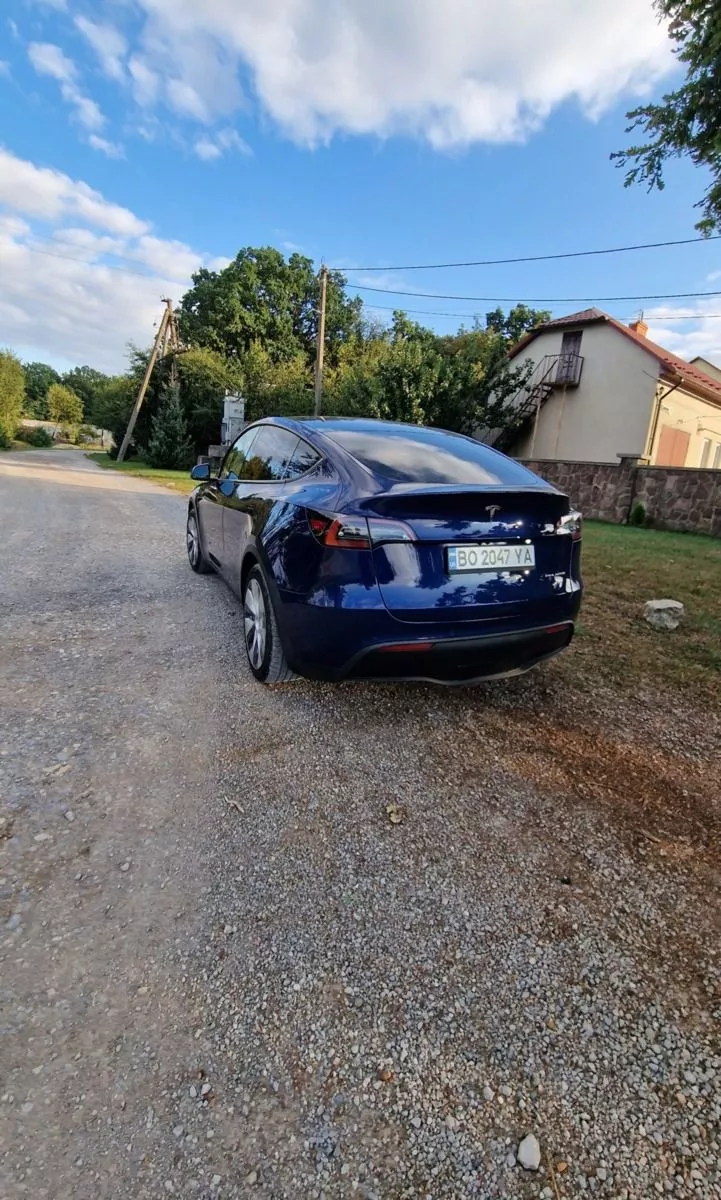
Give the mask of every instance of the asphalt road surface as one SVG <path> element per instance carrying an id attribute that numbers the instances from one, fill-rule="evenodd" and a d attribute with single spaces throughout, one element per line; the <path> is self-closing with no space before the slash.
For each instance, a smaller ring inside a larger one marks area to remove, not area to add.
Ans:
<path id="1" fill-rule="evenodd" d="M 184 558 L 185 499 L 142 481 L 101 470 L 75 450 L 0 455 L 0 1195 L 9 1200 L 188 1197 L 396 1200 L 455 1198 L 721 1196 L 718 1013 L 717 869 L 702 846 L 661 852 L 658 830 L 644 842 L 613 800 L 601 801 L 570 764 L 594 762 L 589 777 L 641 753 L 652 793 L 658 763 L 684 762 L 685 795 L 712 778 L 719 729 L 712 715 L 691 737 L 682 712 L 667 719 L 649 704 L 603 694 L 571 696 L 554 667 L 510 683 L 472 690 L 295 683 L 267 690 L 252 682 L 242 651 L 238 603 L 216 577 L 194 577 Z M 563 731 L 551 756 L 536 729 Z M 641 820 L 655 830 L 653 803 Z"/>

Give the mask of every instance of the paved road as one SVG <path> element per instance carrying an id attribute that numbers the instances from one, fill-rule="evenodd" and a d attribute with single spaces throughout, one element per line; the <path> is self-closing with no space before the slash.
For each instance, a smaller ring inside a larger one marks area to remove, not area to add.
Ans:
<path id="1" fill-rule="evenodd" d="M 3 557 L 0 580 L 0 1180 L 2 1197 L 65 1200 L 159 1196 L 293 1198 L 579 1197 L 719 1196 L 719 1058 L 710 1015 L 718 978 L 708 901 L 713 879 L 704 857 L 652 858 L 611 797 L 611 760 L 637 779 L 639 753 L 650 797 L 663 791 L 682 752 L 685 794 L 708 786 L 712 742 L 684 749 L 683 721 L 665 750 L 653 749 L 648 699 L 630 709 L 619 697 L 572 695 L 554 670 L 495 688 L 447 692 L 424 688 L 294 685 L 265 690 L 251 682 L 240 647 L 237 603 L 216 578 L 192 576 L 183 557 L 184 500 L 149 484 L 102 471 L 74 450 L 0 456 Z M 518 1165 L 517 1146 L 529 1131 L 541 1141 L 541 1172 Z M 398 802 L 405 819 L 391 826 L 385 810 Z M 604 762 L 604 793 L 591 778 Z M 631 742 L 634 729 L 647 739 L 640 753 Z M 652 803 L 641 819 L 653 829 Z"/>

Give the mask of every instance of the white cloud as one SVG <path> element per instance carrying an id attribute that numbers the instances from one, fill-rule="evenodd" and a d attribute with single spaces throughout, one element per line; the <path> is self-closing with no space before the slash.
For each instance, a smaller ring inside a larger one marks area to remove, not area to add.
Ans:
<path id="1" fill-rule="evenodd" d="M 88 138 L 88 142 L 91 147 L 106 155 L 107 157 L 116 159 L 124 157 L 124 151 L 123 147 L 95 134 L 91 134 Z"/>
<path id="2" fill-rule="evenodd" d="M 74 80 L 78 74 L 74 63 L 65 55 L 61 48 L 54 44 L 33 42 L 28 45 L 28 55 L 33 66 L 38 73 L 47 75 L 61 82 Z"/>
<path id="3" fill-rule="evenodd" d="M 139 0 L 148 17 L 140 38 L 146 69 L 172 75 L 164 98 L 177 111 L 205 122 L 239 108 L 238 74 L 249 73 L 263 109 L 293 138 L 311 144 L 340 132 L 386 136 L 397 133 L 417 134 L 438 148 L 521 138 L 534 130 L 563 102 L 574 101 L 594 120 L 620 95 L 640 95 L 672 66 L 668 38 L 648 0 L 506 0 L 501 17 L 497 0 L 333 0 L 235 0 Z"/>
<path id="4" fill-rule="evenodd" d="M 195 141 L 193 148 L 197 156 L 205 161 L 212 161 L 222 156 L 222 150 L 218 145 L 207 137 L 201 137 Z"/>
<path id="5" fill-rule="evenodd" d="M 644 311 L 644 319 L 648 319 L 650 339 L 687 361 L 699 355 L 721 367 L 721 298 L 710 297 L 695 302 L 687 303 L 682 306 L 660 305 Z"/>
<path id="6" fill-rule="evenodd" d="M 113 26 L 95 23 L 84 17 L 80 16 L 75 19 L 75 25 L 96 52 L 104 72 L 109 78 L 119 82 L 125 78 L 123 60 L 127 52 L 127 43 L 125 37 L 117 30 Z"/>
<path id="7" fill-rule="evenodd" d="M 143 219 L 111 202 L 85 184 L 53 170 L 25 162 L 0 148 L 0 207 L 0 229 L 0 325 L 4 341 L 23 355 L 31 346 L 33 355 L 91 364 L 109 371 L 123 370 L 127 341 L 145 345 L 151 340 L 153 325 L 159 316 L 161 294 L 178 301 L 190 282 L 190 275 L 205 263 L 216 270 L 218 260 L 208 259 L 184 243 L 157 237 Z"/>
<path id="8" fill-rule="evenodd" d="M 252 155 L 252 150 L 234 129 L 228 128 L 221 130 L 212 136 L 205 135 L 195 140 L 193 148 L 198 157 L 206 161 L 211 161 L 221 157 L 224 152 L 230 150 L 235 150 L 244 155 Z"/>
<path id="9" fill-rule="evenodd" d="M 17 157 L 0 147 L 0 204 L 24 215 L 54 221 L 67 216 L 75 216 L 90 225 L 127 237 L 138 237 L 149 231 L 148 223 L 139 219 L 130 210 L 114 204 L 83 182 L 73 180 L 63 173 L 51 168 L 41 167 Z"/>
<path id="10" fill-rule="evenodd" d="M 0 60 L 0 75 L 9 75 L 10 71 L 10 63 L 4 60 Z"/>
<path id="11" fill-rule="evenodd" d="M 166 92 L 170 106 L 181 115 L 192 117 L 203 122 L 209 119 L 209 109 L 193 86 L 182 80 L 173 78 L 166 81 Z"/>
<path id="12" fill-rule="evenodd" d="M 74 109 L 78 120 L 86 130 L 98 130 L 104 126 L 105 118 L 97 103 L 82 92 L 77 83 L 78 72 L 76 66 L 63 52 L 60 47 L 47 43 L 31 43 L 28 48 L 28 55 L 33 66 L 38 73 L 51 77 L 59 83 L 62 96 Z"/>
<path id="13" fill-rule="evenodd" d="M 158 75 L 140 58 L 134 57 L 129 60 L 128 69 L 131 77 L 133 93 L 137 103 L 142 107 L 151 106 L 155 102 L 160 90 L 160 81 Z"/>

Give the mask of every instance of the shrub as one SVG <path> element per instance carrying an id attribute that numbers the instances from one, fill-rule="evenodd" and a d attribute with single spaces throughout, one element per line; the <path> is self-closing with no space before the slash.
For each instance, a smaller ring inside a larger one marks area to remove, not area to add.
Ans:
<path id="1" fill-rule="evenodd" d="M 74 440 L 76 445 L 81 445 L 97 441 L 97 434 L 95 428 L 89 425 L 81 425 L 76 432 Z"/>
<path id="2" fill-rule="evenodd" d="M 646 525 L 647 521 L 646 509 L 643 503 L 639 501 L 640 502 L 635 503 L 630 513 L 629 522 L 632 526 L 642 527 Z"/>
<path id="3" fill-rule="evenodd" d="M 21 428 L 18 432 L 18 437 L 22 432 L 22 438 L 27 444 L 36 448 L 46 448 L 50 447 L 54 444 L 54 440 L 49 430 L 43 426 L 39 426 L 32 428 Z"/>
<path id="4" fill-rule="evenodd" d="M 20 419 L 24 395 L 24 371 L 18 358 L 11 351 L 0 351 L 0 435 L 2 435 L 4 449 L 9 446 Z"/>
<path id="5" fill-rule="evenodd" d="M 12 439 L 8 437 L 4 430 L 0 426 L 0 450 L 8 450 L 12 448 Z"/>

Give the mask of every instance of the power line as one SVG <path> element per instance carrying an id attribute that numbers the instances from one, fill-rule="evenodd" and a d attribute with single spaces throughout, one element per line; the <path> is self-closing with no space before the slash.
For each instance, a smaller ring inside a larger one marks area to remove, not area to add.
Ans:
<path id="1" fill-rule="evenodd" d="M 545 303 L 614 302 L 638 300 L 654 300 L 688 298 L 701 298 L 721 296 L 721 291 L 694 292 L 645 295 L 598 297 L 527 298 L 521 301 L 516 297 L 484 297 L 412 292 L 350 284 L 355 290 L 414 298 L 425 298 L 488 303 Z M 52 257 L 90 267 L 110 269 L 145 279 L 157 278 L 157 274 L 152 274 L 111 263 L 79 258 L 41 249 L 31 243 L 14 243 L 15 248 L 22 249 L 35 254 Z M 648 315 L 643 319 L 650 321 L 721 319 L 721 314 L 691 313 L 667 315 Z M 473 319 L 478 313 L 462 313 L 404 308 L 403 311 L 418 315 Z M 368 303 L 370 308 L 387 311 L 396 311 L 399 306 L 385 306 Z M 619 252 L 623 249 L 647 248 L 643 247 L 629 247 L 616 250 L 577 252 L 582 254 Z M 657 245 L 686 244 L 682 242 L 657 243 Z M 539 256 L 540 257 L 570 257 L 573 255 Z M 534 261 L 528 259 L 498 261 Z M 687 239 L 687 242 L 710 239 L 702 239 Z M 715 238 L 721 235 L 711 235 Z"/>
<path id="2" fill-rule="evenodd" d="M 712 297 L 721 296 L 721 291 L 714 291 L 613 296 L 540 297 L 530 298 L 491 296 L 477 296 L 416 292 L 351 284 L 355 290 L 389 295 L 486 303 L 508 303 L 512 304 L 523 303 L 537 304 L 610 302 Z"/>
<path id="3" fill-rule="evenodd" d="M 631 245 L 617 247 L 538 255 L 514 257 L 488 260 L 418 264 L 399 266 L 375 266 L 336 268 L 344 273 L 375 272 L 397 270 L 402 271 L 460 268 L 514 264 L 616 254 L 639 250 L 652 249 L 686 245 L 720 239 L 721 234 L 707 236 Z"/>
<path id="4" fill-rule="evenodd" d="M 85 266 L 97 268 L 105 268 L 147 279 L 162 278 L 161 273 L 151 274 L 111 263 L 94 261 L 93 259 L 84 259 L 40 249 L 32 244 L 15 242 L 13 248 L 25 250 L 32 253 L 78 263 Z M 4 248 L 0 245 L 0 252 Z"/>
<path id="5" fill-rule="evenodd" d="M 655 321 L 696 320 L 701 319 L 721 319 L 721 313 L 716 314 L 712 313 L 696 312 L 698 313 L 676 314 L 667 316 L 644 314 L 643 321 Z M 415 315 L 430 316 L 464 319 L 473 319 L 480 315 L 478 311 L 470 312 L 449 312 L 437 310 L 421 310 L 403 307 L 401 311 Z M 398 306 L 379 305 L 368 301 L 368 310 L 394 312 L 399 311 Z M 635 318 L 634 316 L 615 318 L 624 322 Z"/>

